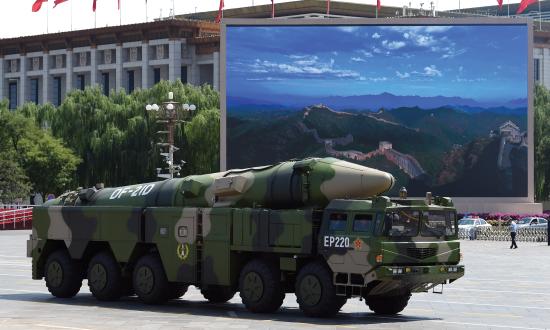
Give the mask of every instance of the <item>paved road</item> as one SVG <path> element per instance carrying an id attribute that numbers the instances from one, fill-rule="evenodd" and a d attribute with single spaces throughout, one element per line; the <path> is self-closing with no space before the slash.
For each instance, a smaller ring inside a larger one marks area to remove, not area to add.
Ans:
<path id="1" fill-rule="evenodd" d="M 277 313 L 260 315 L 247 312 L 236 295 L 228 304 L 207 304 L 197 290 L 193 288 L 181 299 L 162 306 L 145 306 L 133 297 L 110 303 L 99 303 L 90 295 L 85 282 L 80 293 L 73 299 L 57 299 L 48 294 L 43 281 L 30 280 L 31 270 L 30 259 L 25 258 L 25 243 L 30 231 L 0 231 L 0 328 L 13 329 L 80 329 L 121 328 L 142 329 L 206 328 L 225 329 L 261 328 L 270 329 L 322 328 L 435 329 L 489 328 L 494 329 L 542 329 L 550 327 L 550 247 L 543 243 L 520 243 L 518 250 L 510 250 L 505 242 L 464 241 L 462 246 L 467 275 L 453 284 L 446 286 L 442 295 L 430 293 L 415 294 L 402 314 L 394 317 L 379 317 L 370 312 L 364 304 L 357 299 L 349 300 L 337 317 L 330 319 L 312 319 L 303 316 L 299 310 L 294 295 L 288 294 L 281 310 Z"/>

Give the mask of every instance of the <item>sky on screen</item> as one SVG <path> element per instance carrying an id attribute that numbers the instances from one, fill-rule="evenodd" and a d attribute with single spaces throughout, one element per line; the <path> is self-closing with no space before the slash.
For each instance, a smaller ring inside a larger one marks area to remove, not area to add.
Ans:
<path id="1" fill-rule="evenodd" d="M 117 6 L 117 0 L 97 0 L 97 16 L 92 13 L 92 0 L 70 0 L 53 9 L 53 0 L 49 1 L 38 13 L 31 13 L 31 7 L 35 0 L 0 0 L 0 38 L 18 37 L 19 36 L 43 34 L 47 32 L 57 32 L 92 28 L 95 26 L 100 27 L 141 22 L 146 21 L 146 11 L 145 0 L 121 0 L 122 10 L 119 17 Z M 218 10 L 219 0 L 147 0 L 147 14 L 149 21 L 159 17 L 162 10 L 162 16 L 167 16 L 173 5 L 176 14 L 187 14 L 195 12 Z M 433 0 L 437 10 L 449 10 L 459 8 L 459 2 L 462 8 L 497 4 L 496 0 Z M 382 5 L 399 7 L 410 4 L 415 8 L 420 8 L 420 3 L 424 3 L 424 8 L 428 7 L 430 1 L 422 0 L 382 0 Z M 231 8 L 264 4 L 270 4 L 271 0 L 225 0 L 225 8 Z M 376 4 L 376 0 L 345 0 L 348 2 L 370 4 Z M 505 0 L 503 4 L 512 3 L 518 3 L 518 0 Z M 275 3 L 287 2 L 290 0 L 275 0 Z"/>
<path id="2" fill-rule="evenodd" d="M 290 27 L 273 28 L 262 27 L 232 27 L 228 28 L 227 51 L 227 81 L 228 95 L 246 97 L 265 94 L 289 94 L 318 96 L 323 95 L 353 95 L 376 94 L 387 92 L 397 95 L 444 96 L 462 96 L 484 101 L 508 100 L 527 97 L 527 35 L 525 26 L 407 26 L 399 27 L 363 26 L 328 26 Z"/>

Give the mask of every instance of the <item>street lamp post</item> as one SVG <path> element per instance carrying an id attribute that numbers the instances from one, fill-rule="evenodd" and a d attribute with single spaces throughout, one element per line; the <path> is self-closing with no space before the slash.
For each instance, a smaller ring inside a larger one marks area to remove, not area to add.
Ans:
<path id="1" fill-rule="evenodd" d="M 174 96 L 172 92 L 168 92 L 168 101 L 163 102 L 161 106 L 154 104 L 146 104 L 146 110 L 158 113 L 158 118 L 157 123 L 161 123 L 165 125 L 165 130 L 156 132 L 159 134 L 163 134 L 167 135 L 166 142 L 156 143 L 162 148 L 166 148 L 165 153 L 161 148 L 161 156 L 165 157 L 166 162 L 168 165 L 168 173 L 161 173 L 162 169 L 157 168 L 157 176 L 161 178 L 166 178 L 170 179 L 174 177 L 174 174 L 178 175 L 184 162 L 180 165 L 174 164 L 174 152 L 180 150 L 174 144 L 174 130 L 177 125 L 186 121 L 178 119 L 178 114 L 182 111 L 187 114 L 195 111 L 197 107 L 193 104 L 184 104 L 182 105 L 178 102 L 173 101 Z"/>

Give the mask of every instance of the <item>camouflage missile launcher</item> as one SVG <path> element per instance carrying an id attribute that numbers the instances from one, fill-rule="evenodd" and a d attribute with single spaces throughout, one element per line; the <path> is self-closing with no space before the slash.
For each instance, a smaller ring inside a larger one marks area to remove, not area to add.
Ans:
<path id="1" fill-rule="evenodd" d="M 56 297 L 71 297 L 77 294 L 85 278 L 93 295 L 100 300 L 114 300 L 124 295 L 135 294 L 145 303 L 159 303 L 181 297 L 190 285 L 198 287 L 207 300 L 218 303 L 228 301 L 238 291 L 245 306 L 252 312 L 274 312 L 282 305 L 286 293 L 295 293 L 302 312 L 312 316 L 329 316 L 338 312 L 348 298 L 363 297 L 371 310 L 380 314 L 396 314 L 404 309 L 412 293 L 426 291 L 439 285 L 452 282 L 465 274 L 460 264 L 460 247 L 457 238 L 456 213 L 450 198 L 394 199 L 378 196 L 393 187 L 394 180 L 391 174 L 332 158 L 311 158 L 268 166 L 202 175 L 116 188 L 83 189 L 65 194 L 34 209 L 32 234 L 27 244 L 28 257 L 32 257 L 32 279 L 44 279 L 49 290 Z"/>

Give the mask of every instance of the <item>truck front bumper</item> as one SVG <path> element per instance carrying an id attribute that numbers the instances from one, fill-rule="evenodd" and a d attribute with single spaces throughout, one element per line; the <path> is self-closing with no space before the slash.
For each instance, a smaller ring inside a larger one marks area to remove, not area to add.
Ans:
<path id="1" fill-rule="evenodd" d="M 414 285 L 431 284 L 443 284 L 450 283 L 463 276 L 465 271 L 464 265 L 436 265 L 432 266 L 380 266 L 375 271 L 376 279 L 380 281 L 398 281 L 404 284 Z"/>

